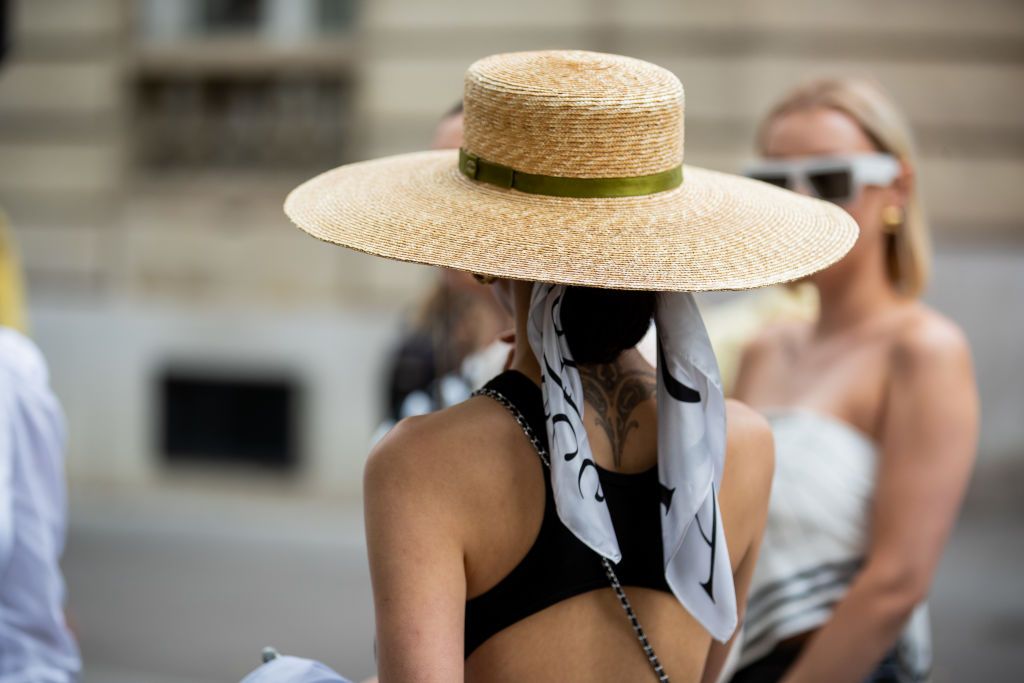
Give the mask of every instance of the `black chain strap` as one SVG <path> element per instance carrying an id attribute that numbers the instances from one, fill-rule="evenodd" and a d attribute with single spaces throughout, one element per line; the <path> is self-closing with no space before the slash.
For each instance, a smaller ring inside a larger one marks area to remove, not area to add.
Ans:
<path id="1" fill-rule="evenodd" d="M 667 683 L 669 679 L 663 668 L 640 623 L 621 585 L 610 561 L 606 558 L 601 557 L 609 582 L 628 618 L 641 646 L 660 682 Z"/>
<path id="2" fill-rule="evenodd" d="M 668 683 L 669 679 L 646 635 L 644 630 L 623 589 L 611 562 L 606 558 L 600 557 L 610 584 L 627 616 L 642 648 L 660 683 Z M 494 400 L 500 404 L 511 414 L 533 446 L 544 465 L 550 470 L 550 460 L 547 450 L 521 412 L 507 397 L 494 389 L 484 388 L 474 392 L 473 396 L 485 396 Z"/>

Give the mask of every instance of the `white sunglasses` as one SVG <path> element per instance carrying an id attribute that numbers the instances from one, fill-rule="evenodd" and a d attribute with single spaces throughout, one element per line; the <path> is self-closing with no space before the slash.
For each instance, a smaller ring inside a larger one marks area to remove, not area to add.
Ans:
<path id="1" fill-rule="evenodd" d="M 791 190 L 801 191 L 834 203 L 843 204 L 855 199 L 866 185 L 888 187 L 900 174 L 900 163 L 893 155 L 882 153 L 865 153 L 852 155 L 804 157 L 789 159 L 767 159 L 748 166 L 743 175 Z"/>

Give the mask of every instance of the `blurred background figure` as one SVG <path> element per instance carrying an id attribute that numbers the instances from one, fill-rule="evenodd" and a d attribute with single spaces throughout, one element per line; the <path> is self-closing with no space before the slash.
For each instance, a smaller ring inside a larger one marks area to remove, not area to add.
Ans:
<path id="1" fill-rule="evenodd" d="M 447 269 L 438 269 L 438 276 L 435 284 L 420 304 L 417 312 L 390 362 L 387 413 L 379 434 L 404 417 L 423 414 L 460 403 L 502 370 L 511 346 L 498 338 L 500 334 L 511 329 L 512 321 L 486 287 L 468 273 Z M 432 149 L 457 149 L 463 145 L 462 102 L 444 114 L 435 131 Z"/>
<path id="2" fill-rule="evenodd" d="M 920 143 L 919 168 L 935 239 L 935 275 L 924 299 L 962 326 L 974 351 L 984 412 L 976 477 L 931 592 L 936 680 L 1015 680 L 1024 636 L 1024 597 L 1016 590 L 1024 465 L 1024 365 L 1024 319 L 1006 304 L 1024 300 L 1024 132 L 1019 113 L 1024 107 L 1024 4 L 1004 1 L 905 0 L 897 3 L 778 0 L 681 3 L 674 0 L 521 0 L 517 3 L 393 0 L 26 0 L 14 3 L 11 52 L 0 78 L 0 198 L 20 250 L 33 332 L 67 416 L 70 519 L 64 566 L 88 683 L 212 683 L 239 680 L 263 643 L 319 660 L 355 679 L 373 672 L 371 614 L 359 492 L 365 453 L 388 400 L 389 365 L 405 322 L 437 280 L 437 272 L 327 248 L 289 228 L 280 208 L 286 191 L 311 174 L 350 161 L 423 148 L 461 91 L 465 65 L 488 53 L 561 46 L 622 53 L 664 65 L 679 76 L 687 90 L 687 162 L 738 173 L 749 161 L 758 119 L 782 93 L 811 76 L 852 74 L 876 77 L 906 112 Z M 746 295 L 713 295 L 700 300 L 712 323 L 711 306 L 745 300 Z"/>
<path id="3" fill-rule="evenodd" d="M 769 519 L 749 602 L 736 683 L 778 681 L 923 681 L 932 673 L 932 648 L 925 599 L 970 477 L 976 453 L 978 402 L 969 349 L 960 328 L 917 299 L 929 281 L 931 258 L 927 227 L 917 188 L 916 163 L 908 127 L 887 96 L 868 80 L 819 80 L 796 89 L 773 108 L 759 132 L 759 149 L 765 159 L 749 168 L 751 177 L 840 204 L 857 219 L 861 232 L 854 249 L 837 264 L 811 277 L 821 299 L 817 322 L 779 325 L 761 334 L 744 354 L 734 395 L 770 416 L 776 438 L 777 463 Z"/>
<path id="4" fill-rule="evenodd" d="M 64 476 L 64 420 L 59 404 L 49 387 L 46 363 L 38 350 L 22 333 L 0 326 L 0 576 L 0 681 L 69 683 L 76 681 L 80 666 L 78 648 L 64 615 L 65 586 L 59 563 L 64 548 L 67 519 L 67 506 Z"/>

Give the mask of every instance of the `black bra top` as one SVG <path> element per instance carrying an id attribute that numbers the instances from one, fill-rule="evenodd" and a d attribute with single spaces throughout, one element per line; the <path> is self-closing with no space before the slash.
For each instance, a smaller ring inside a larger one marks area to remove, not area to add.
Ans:
<path id="1" fill-rule="evenodd" d="M 465 657 L 498 632 L 558 602 L 590 591 L 610 587 L 600 557 L 570 532 L 558 518 L 548 471 L 538 457 L 538 464 L 544 469 L 545 507 L 540 530 L 532 546 L 520 563 L 493 588 L 465 603 Z M 597 468 L 623 559 L 615 568 L 621 584 L 671 592 L 664 577 L 657 467 L 638 474 L 623 474 Z M 508 371 L 491 380 L 483 390 L 500 394 L 523 418 L 546 449 L 547 441 L 541 389 L 524 375 L 516 371 Z"/>

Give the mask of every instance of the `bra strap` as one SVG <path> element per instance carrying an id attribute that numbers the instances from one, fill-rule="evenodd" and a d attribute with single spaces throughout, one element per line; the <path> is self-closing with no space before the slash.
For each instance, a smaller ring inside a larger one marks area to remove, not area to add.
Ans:
<path id="1" fill-rule="evenodd" d="M 531 443 L 546 468 L 551 468 L 546 448 L 527 419 L 515 404 L 503 394 L 496 389 L 485 387 L 474 392 L 471 396 L 485 396 L 499 403 L 511 414 Z"/>

